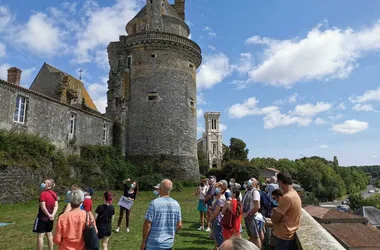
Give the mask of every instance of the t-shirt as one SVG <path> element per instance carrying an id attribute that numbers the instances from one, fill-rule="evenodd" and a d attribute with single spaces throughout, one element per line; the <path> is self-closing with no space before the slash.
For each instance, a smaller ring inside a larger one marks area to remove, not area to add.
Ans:
<path id="1" fill-rule="evenodd" d="M 272 192 L 277 189 L 279 189 L 279 185 L 274 183 L 270 183 L 270 185 L 269 183 L 266 189 L 266 193 L 267 193 L 269 197 L 271 202 L 273 203 L 275 202 L 272 198 Z"/>
<path id="2" fill-rule="evenodd" d="M 222 199 L 223 196 L 224 198 L 224 195 L 222 195 L 221 198 L 218 199 L 216 199 L 215 203 L 213 205 L 212 211 L 214 212 L 216 210 L 217 206 L 221 207 L 221 208 L 218 215 L 216 219 L 217 219 L 220 223 L 223 217 L 223 215 L 221 213 L 226 201 L 224 200 L 226 199 Z"/>
<path id="3" fill-rule="evenodd" d="M 53 191 L 49 189 L 50 190 L 46 190 L 40 193 L 39 202 L 45 202 L 45 205 L 47 210 L 50 214 L 54 211 L 55 203 L 58 199 L 56 193 Z M 49 218 L 42 210 L 40 206 L 39 207 L 38 215 L 37 217 L 43 221 L 48 221 L 49 219 Z"/>
<path id="4" fill-rule="evenodd" d="M 208 200 L 207 204 L 209 207 L 213 205 L 212 204 L 214 199 L 215 190 L 215 186 L 213 185 L 211 185 L 208 190 L 206 196 L 207 197 L 209 195 L 213 196 Z"/>
<path id="5" fill-rule="evenodd" d="M 254 201 L 258 201 L 260 204 L 260 194 L 256 188 L 252 188 L 254 189 L 248 189 L 245 194 L 243 198 L 243 209 L 242 211 L 245 215 L 252 211 L 255 208 Z"/>
<path id="6" fill-rule="evenodd" d="M 54 236 L 54 243 L 59 244 L 58 250 L 72 250 L 85 249 L 85 244 L 83 236 L 83 231 L 85 227 L 86 216 L 86 212 L 82 210 L 72 210 L 64 214 L 59 217 L 56 229 Z M 94 221 L 93 215 L 89 211 L 89 220 Z"/>
<path id="7" fill-rule="evenodd" d="M 114 207 L 111 205 L 101 204 L 103 205 L 100 205 L 96 208 L 95 213 L 99 215 L 98 216 L 96 220 L 97 227 L 103 229 L 111 229 L 112 227 L 112 217 L 114 216 L 115 212 Z"/>
<path id="8" fill-rule="evenodd" d="M 134 200 L 135 200 L 137 191 L 137 190 L 135 187 L 133 193 L 129 193 L 130 185 L 126 184 L 123 183 L 124 189 L 124 195 L 122 196 L 128 197 Z"/>
<path id="9" fill-rule="evenodd" d="M 288 217 L 285 223 L 280 223 L 275 225 L 274 230 L 274 234 L 279 238 L 285 240 L 293 240 L 295 237 L 295 231 L 299 228 L 300 224 L 301 209 L 302 205 L 301 200 L 298 194 L 295 190 L 291 190 L 284 195 L 280 200 L 278 207 L 276 210 L 276 212 Z"/>
<path id="10" fill-rule="evenodd" d="M 181 213 L 181 209 L 179 203 L 175 200 L 169 197 L 158 197 L 151 202 L 146 213 L 145 218 L 146 220 L 151 222 L 151 228 L 148 237 L 146 245 L 146 250 L 167 249 L 172 248 L 174 242 L 174 238 L 176 230 L 177 223 L 182 222 Z"/>
<path id="11" fill-rule="evenodd" d="M 83 210 L 88 211 L 86 212 L 91 212 L 92 210 L 92 202 L 91 197 L 87 198 L 87 196 L 84 200 L 82 206 L 83 204 Z"/>
<path id="12" fill-rule="evenodd" d="M 206 186 L 201 187 L 200 185 L 199 190 L 199 198 L 200 200 L 204 200 L 205 198 L 205 194 L 207 193 L 208 189 L 208 187 Z"/>

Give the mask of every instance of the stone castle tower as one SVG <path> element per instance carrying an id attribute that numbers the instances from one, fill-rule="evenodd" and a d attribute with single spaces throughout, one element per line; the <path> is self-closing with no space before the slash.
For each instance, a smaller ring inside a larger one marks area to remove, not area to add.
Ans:
<path id="1" fill-rule="evenodd" d="M 221 168 L 221 165 L 223 157 L 223 151 L 222 136 L 220 128 L 220 112 L 207 112 L 204 114 L 205 122 L 205 131 L 203 134 L 203 151 L 205 154 L 209 164 L 209 168 Z"/>
<path id="2" fill-rule="evenodd" d="M 121 35 L 118 42 L 111 42 L 108 48 L 108 52 L 110 65 L 107 115 L 117 122 L 120 129 L 116 129 L 121 144 L 126 155 L 131 162 L 137 164 L 159 164 L 165 173 L 173 178 L 192 179 L 199 177 L 196 142 L 196 70 L 200 65 L 202 60 L 200 47 L 188 38 L 190 31 L 184 20 L 185 16 L 185 0 L 178 0 L 172 5 L 165 0 L 147 0 L 144 8 L 126 25 L 127 36 Z"/>

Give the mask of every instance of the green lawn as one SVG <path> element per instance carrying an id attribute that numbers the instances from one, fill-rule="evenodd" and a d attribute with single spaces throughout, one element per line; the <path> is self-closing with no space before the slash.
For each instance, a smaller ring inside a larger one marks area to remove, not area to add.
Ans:
<path id="1" fill-rule="evenodd" d="M 14 224 L 3 227 L 0 227 L 0 249 L 36 249 L 36 242 L 35 235 L 32 231 L 34 220 L 38 210 L 38 202 L 35 201 L 24 204 L 4 205 L 0 205 L 0 222 L 14 222 Z M 174 249 L 187 249 L 191 250 L 212 249 L 214 244 L 212 240 L 209 239 L 208 235 L 205 231 L 200 232 L 196 230 L 199 226 L 199 214 L 197 211 L 197 197 L 194 196 L 195 188 L 186 188 L 181 192 L 173 192 L 171 196 L 180 203 L 182 210 L 183 229 L 176 235 Z M 144 221 L 145 213 L 150 201 L 154 198 L 153 191 L 141 192 L 134 204 L 131 213 L 131 217 L 130 234 L 124 230 L 118 234 L 113 232 L 110 241 L 109 249 L 139 249 L 142 235 L 142 225 Z M 123 192 L 117 190 L 114 204 L 116 211 L 115 221 L 112 223 L 115 230 L 119 213 L 117 203 L 118 199 Z M 98 205 L 102 203 L 102 192 L 98 192 L 93 198 L 93 209 L 95 210 Z M 60 202 L 59 212 L 64 207 L 64 202 Z M 125 225 L 125 218 L 122 224 Z"/>

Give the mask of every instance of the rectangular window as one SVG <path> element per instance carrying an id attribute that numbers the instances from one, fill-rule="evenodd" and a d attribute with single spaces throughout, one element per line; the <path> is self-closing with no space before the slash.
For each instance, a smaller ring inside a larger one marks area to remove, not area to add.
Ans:
<path id="1" fill-rule="evenodd" d="M 216 145 L 217 146 L 214 142 L 213 147 L 213 154 L 215 155 L 217 150 L 215 149 L 217 149 Z"/>
<path id="2" fill-rule="evenodd" d="M 107 144 L 108 134 L 108 127 L 109 126 L 105 125 L 103 127 L 103 133 L 102 144 L 105 145 Z"/>
<path id="3" fill-rule="evenodd" d="M 16 100 L 16 104 L 14 116 L 14 121 L 20 123 L 24 123 L 25 119 L 26 105 L 26 98 L 22 96 L 17 96 Z"/>
<path id="4" fill-rule="evenodd" d="M 127 69 L 131 70 L 132 62 L 132 56 L 131 55 L 127 57 Z"/>
<path id="5" fill-rule="evenodd" d="M 158 98 L 158 93 L 156 92 L 149 92 L 148 95 L 148 100 L 157 100 Z"/>
<path id="6" fill-rule="evenodd" d="M 70 137 L 73 137 L 75 133 L 76 121 L 76 119 L 75 114 L 71 114 L 70 117 L 70 126 L 69 133 Z"/>

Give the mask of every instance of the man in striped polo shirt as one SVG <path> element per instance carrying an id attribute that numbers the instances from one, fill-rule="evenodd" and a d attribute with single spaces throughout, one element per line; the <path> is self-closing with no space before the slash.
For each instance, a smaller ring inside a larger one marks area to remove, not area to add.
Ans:
<path id="1" fill-rule="evenodd" d="M 175 234 L 182 228 L 181 209 L 178 202 L 170 197 L 170 193 L 172 189 L 173 185 L 171 181 L 165 178 L 160 184 L 159 193 L 160 196 L 152 201 L 149 206 L 145 216 L 145 221 L 143 227 L 143 237 L 140 250 L 157 250 L 161 249 L 170 250 L 173 246 Z"/>

